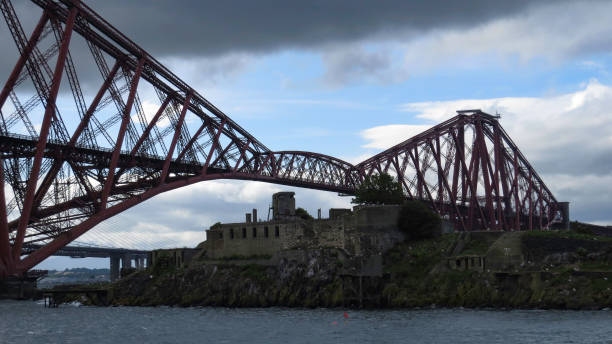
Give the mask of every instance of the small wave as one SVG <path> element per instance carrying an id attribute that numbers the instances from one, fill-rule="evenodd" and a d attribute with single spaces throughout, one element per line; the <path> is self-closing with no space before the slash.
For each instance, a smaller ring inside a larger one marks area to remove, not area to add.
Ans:
<path id="1" fill-rule="evenodd" d="M 77 307 L 81 307 L 83 304 L 81 302 L 77 301 L 73 301 L 69 303 L 66 304 L 69 306 Z"/>

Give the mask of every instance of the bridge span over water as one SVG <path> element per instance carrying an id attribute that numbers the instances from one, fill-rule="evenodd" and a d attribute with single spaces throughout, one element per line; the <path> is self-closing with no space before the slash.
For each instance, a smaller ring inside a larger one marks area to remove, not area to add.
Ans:
<path id="1" fill-rule="evenodd" d="M 99 247 L 91 246 L 75 246 L 69 245 L 61 248 L 52 254 L 54 256 L 61 256 L 75 258 L 109 258 L 110 266 L 110 280 L 114 281 L 118 279 L 120 275 L 120 268 L 132 268 L 141 269 L 145 268 L 150 264 L 151 258 L 151 251 L 143 250 L 138 250 L 122 248 Z M 43 247 L 41 244 L 27 244 L 23 246 L 23 254 L 27 255 Z"/>
<path id="2" fill-rule="evenodd" d="M 560 216 L 560 205 L 495 117 L 478 110 L 460 111 L 455 117 L 355 165 L 328 155 L 301 151 L 272 151 L 135 43 L 80 0 L 32 0 L 39 8 L 39 19 L 33 28 L 24 28 L 9 0 L 0 0 L 0 11 L 15 43 L 13 47 L 4 47 L 2 54 L 15 59 L 0 93 L 0 258 L 0 276 L 22 274 L 103 221 L 161 193 L 203 181 L 218 179 L 253 180 L 351 194 L 368 175 L 388 172 L 399 180 L 407 197 L 423 201 L 462 231 L 483 230 L 522 230 L 547 227 Z M 87 95 L 80 86 L 84 77 L 97 90 Z M 155 113 L 146 114 L 143 105 L 145 94 L 147 102 L 156 106 Z M 25 245 L 39 245 L 31 251 L 24 251 Z M 65 97 L 60 109 L 58 97 Z M 37 130 L 32 123 L 42 123 Z"/>

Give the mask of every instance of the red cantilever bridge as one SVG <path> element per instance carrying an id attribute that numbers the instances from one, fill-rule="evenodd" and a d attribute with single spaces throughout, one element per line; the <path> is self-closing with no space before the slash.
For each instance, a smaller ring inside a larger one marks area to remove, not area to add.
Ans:
<path id="1" fill-rule="evenodd" d="M 32 0 L 40 9 L 38 22 L 26 32 L 9 0 L 0 0 L 2 13 L 15 44 L 14 51 L 4 47 L 3 55 L 14 56 L 14 63 L 0 94 L 0 276 L 22 274 L 102 221 L 163 192 L 211 179 L 235 179 L 261 181 L 351 194 L 366 176 L 386 172 L 398 178 L 408 198 L 424 200 L 459 230 L 520 230 L 547 227 L 561 215 L 559 205 L 550 191 L 494 117 L 477 110 L 460 112 L 457 116 L 356 165 L 325 155 L 299 151 L 272 151 L 142 49 L 79 0 Z M 23 257 L 22 250 L 26 244 L 37 244 L 38 249 Z M 94 90 L 86 96 L 82 89 Z"/>

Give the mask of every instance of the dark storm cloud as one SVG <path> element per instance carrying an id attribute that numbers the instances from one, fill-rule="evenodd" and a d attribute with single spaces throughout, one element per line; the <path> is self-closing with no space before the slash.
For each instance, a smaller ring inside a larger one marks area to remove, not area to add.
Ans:
<path id="1" fill-rule="evenodd" d="M 407 73 L 399 73 L 393 69 L 394 65 L 391 56 L 382 51 L 368 52 L 356 47 L 343 47 L 343 49 L 334 49 L 323 54 L 323 60 L 327 68 L 322 80 L 332 86 L 343 85 L 352 82 L 356 78 L 365 76 L 372 81 L 382 83 L 390 83 L 396 81 L 402 81 L 407 77 Z"/>
<path id="2" fill-rule="evenodd" d="M 372 35 L 401 30 L 418 32 L 441 28 L 474 26 L 504 16 L 516 14 L 526 9 L 533 1 L 491 1 L 485 0 L 467 1 L 414 1 L 398 0 L 376 1 L 365 0 L 347 1 L 320 0 L 304 1 L 271 0 L 251 1 L 166 1 L 126 1 L 112 0 L 108 1 L 85 1 L 95 10 L 129 37 L 155 55 L 169 56 L 202 55 L 212 56 L 232 52 L 262 52 L 290 47 L 309 47 L 332 43 L 358 40 Z"/>
<path id="3" fill-rule="evenodd" d="M 208 61 L 234 54 L 260 54 L 289 48 L 310 49 L 323 49 L 326 69 L 323 81 L 334 86 L 352 82 L 368 75 L 368 79 L 382 83 L 402 81 L 406 75 L 402 73 L 398 76 L 389 56 L 359 50 L 356 43 L 367 38 L 389 38 L 409 41 L 431 31 L 449 29 L 468 29 L 499 19 L 526 15 L 532 7 L 540 7 L 549 0 L 490 1 L 482 0 L 468 1 L 416 1 L 394 0 L 371 1 L 367 0 L 343 1 L 318 0 L 306 1 L 265 0 L 257 1 L 197 1 L 141 0 L 127 1 L 115 0 L 101 1 L 83 1 L 127 36 L 158 58 L 208 58 L 201 65 L 210 65 L 212 78 L 218 70 L 226 70 L 226 61 Z M 28 0 L 12 0 L 26 33 L 30 33 L 40 14 L 40 9 Z M 7 75 L 15 60 L 10 54 L 1 54 L 0 59 L 0 77 Z M 7 30 L 0 30 L 0 45 L 16 50 Z M 71 47 L 74 60 L 91 60 L 87 52 Z M 79 73 L 87 88 L 90 79 L 87 71 Z M 233 56 L 234 63 L 244 64 L 244 59 Z"/>

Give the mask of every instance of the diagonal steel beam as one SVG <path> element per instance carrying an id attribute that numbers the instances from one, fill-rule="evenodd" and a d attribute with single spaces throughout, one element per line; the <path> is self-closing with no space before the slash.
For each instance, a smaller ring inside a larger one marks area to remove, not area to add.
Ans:
<path id="1" fill-rule="evenodd" d="M 111 160 L 107 176 L 106 182 L 105 182 L 101 199 L 100 204 L 101 209 L 106 209 L 108 197 L 111 188 L 114 183 L 115 169 L 116 168 L 127 126 L 130 120 L 130 115 L 132 106 L 142 71 L 145 63 L 145 59 L 141 58 L 137 67 L 133 78 L 132 79 L 130 91 L 126 105 L 124 110 L 122 122 L 119 131 L 118 136 Z"/>
<path id="2" fill-rule="evenodd" d="M 72 33 L 72 30 L 78 11 L 77 7 L 73 7 L 68 18 L 62 41 L 62 45 L 59 52 L 53 77 L 48 101 L 46 107 L 35 156 L 27 186 L 26 196 L 18 227 L 17 235 L 14 242 L 13 249 L 13 259 L 16 261 L 20 259 L 22 246 L 26 228 L 29 223 L 35 192 L 37 182 L 43 155 L 47 140 L 52 117 L 55 111 L 55 102 L 59 89 L 66 58 Z"/>
<path id="3" fill-rule="evenodd" d="M 202 131 L 210 124 L 205 121 L 203 121 L 203 122 L 196 132 L 192 136 L 192 137 L 183 148 L 179 154 L 177 156 L 176 161 L 181 161 L 184 156 L 189 150 L 197 140 L 202 132 Z"/>
<path id="4" fill-rule="evenodd" d="M 22 70 L 29 58 L 38 41 L 39 38 L 49 18 L 49 13 L 45 10 L 43 13 L 30 38 L 23 53 L 20 56 L 17 62 L 3 88 L 0 94 L 0 109 L 2 108 L 9 94 L 12 90 Z"/>
<path id="5" fill-rule="evenodd" d="M 184 119 L 193 93 L 189 93 L 186 97 L 175 129 L 175 133 L 172 140 L 167 156 L 165 160 L 160 178 L 160 183 L 164 183 L 168 174 L 168 169 L 169 171 L 170 164 L 179 135 L 180 135 Z"/>

